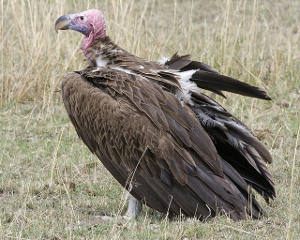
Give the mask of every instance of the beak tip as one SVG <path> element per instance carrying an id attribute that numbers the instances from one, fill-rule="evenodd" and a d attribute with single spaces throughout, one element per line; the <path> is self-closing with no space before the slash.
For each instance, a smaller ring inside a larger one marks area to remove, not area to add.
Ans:
<path id="1" fill-rule="evenodd" d="M 55 30 L 58 34 L 58 30 L 67 30 L 69 27 L 70 19 L 69 15 L 65 15 L 60 17 L 56 20 L 55 25 Z"/>

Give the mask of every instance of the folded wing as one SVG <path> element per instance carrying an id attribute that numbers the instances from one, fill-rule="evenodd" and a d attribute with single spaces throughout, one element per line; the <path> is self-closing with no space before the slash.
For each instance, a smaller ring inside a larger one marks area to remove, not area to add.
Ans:
<path id="1" fill-rule="evenodd" d="M 230 164 L 224 163 L 209 135 L 205 131 L 195 113 L 188 106 L 183 106 L 173 94 L 163 90 L 161 86 L 138 76 L 118 71 L 106 70 L 97 71 L 85 71 L 67 74 L 63 82 L 62 89 L 64 104 L 78 134 L 93 153 L 97 155 L 112 175 L 138 199 L 142 200 L 149 206 L 159 211 L 175 215 L 182 213 L 191 217 L 195 216 L 201 219 L 216 215 L 220 211 L 226 213 L 234 219 L 244 219 L 248 213 L 255 217 L 261 215 L 262 211 L 259 205 L 247 190 L 247 184 L 244 179 Z"/>

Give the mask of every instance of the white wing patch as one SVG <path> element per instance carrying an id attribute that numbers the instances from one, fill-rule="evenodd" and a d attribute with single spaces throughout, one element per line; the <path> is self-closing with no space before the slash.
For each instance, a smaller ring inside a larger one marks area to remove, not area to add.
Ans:
<path id="1" fill-rule="evenodd" d="M 183 102 L 193 105 L 193 103 L 191 99 L 191 92 L 199 92 L 199 89 L 195 83 L 190 80 L 192 76 L 197 70 L 187 70 L 189 71 L 179 72 L 175 73 L 179 76 L 179 82 L 181 86 L 182 90 L 181 91 L 179 90 L 177 91 L 176 96 Z"/>
<path id="2" fill-rule="evenodd" d="M 162 65 L 165 65 L 166 62 L 169 61 L 169 58 L 164 56 L 160 58 L 157 62 Z"/>

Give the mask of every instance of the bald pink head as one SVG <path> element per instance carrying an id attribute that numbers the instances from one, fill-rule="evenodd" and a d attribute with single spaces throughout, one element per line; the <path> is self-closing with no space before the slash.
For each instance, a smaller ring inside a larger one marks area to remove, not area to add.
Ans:
<path id="1" fill-rule="evenodd" d="M 84 34 L 86 35 L 86 37 L 83 42 L 82 47 L 84 51 L 85 52 L 88 47 L 96 40 L 102 38 L 106 36 L 106 26 L 104 17 L 101 11 L 100 11 L 96 9 L 92 9 L 79 13 L 78 15 L 81 22 L 81 24 L 85 24 L 89 29 L 88 34 Z"/>
<path id="2" fill-rule="evenodd" d="M 65 30 L 69 29 L 80 32 L 85 35 L 85 39 L 83 40 L 82 47 L 83 51 L 86 53 L 87 48 L 89 48 L 95 40 L 106 37 L 106 26 L 104 17 L 101 11 L 94 9 L 89 10 L 85 11 L 79 13 L 66 15 L 59 17 L 56 21 L 55 26 L 56 30 Z"/>

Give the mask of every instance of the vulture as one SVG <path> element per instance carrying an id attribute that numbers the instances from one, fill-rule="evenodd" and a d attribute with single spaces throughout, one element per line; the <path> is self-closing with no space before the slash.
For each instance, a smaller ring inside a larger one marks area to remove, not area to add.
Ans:
<path id="1" fill-rule="evenodd" d="M 256 87 L 221 74 L 213 68 L 201 62 L 192 60 L 190 55 L 179 56 L 177 53 L 165 61 L 158 62 L 145 60 L 128 52 L 114 43 L 106 33 L 105 19 L 101 11 L 93 9 L 79 13 L 64 15 L 58 18 L 55 23 L 55 30 L 73 30 L 83 34 L 82 50 L 88 63 L 85 69 L 68 73 L 63 77 L 61 88 L 63 102 L 69 117 L 78 135 L 93 154 L 97 156 L 105 167 L 113 176 L 130 194 L 128 209 L 124 217 L 131 218 L 138 217 L 142 203 L 172 218 L 180 215 L 205 220 L 220 214 L 224 214 L 234 220 L 250 218 L 256 219 L 266 214 L 255 197 L 255 192 L 261 195 L 267 202 L 275 197 L 274 183 L 266 164 L 272 162 L 272 158 L 268 150 L 254 135 L 251 130 L 214 100 L 202 92 L 201 88 L 223 96 L 223 91 L 266 100 L 271 100 L 266 92 Z"/>

